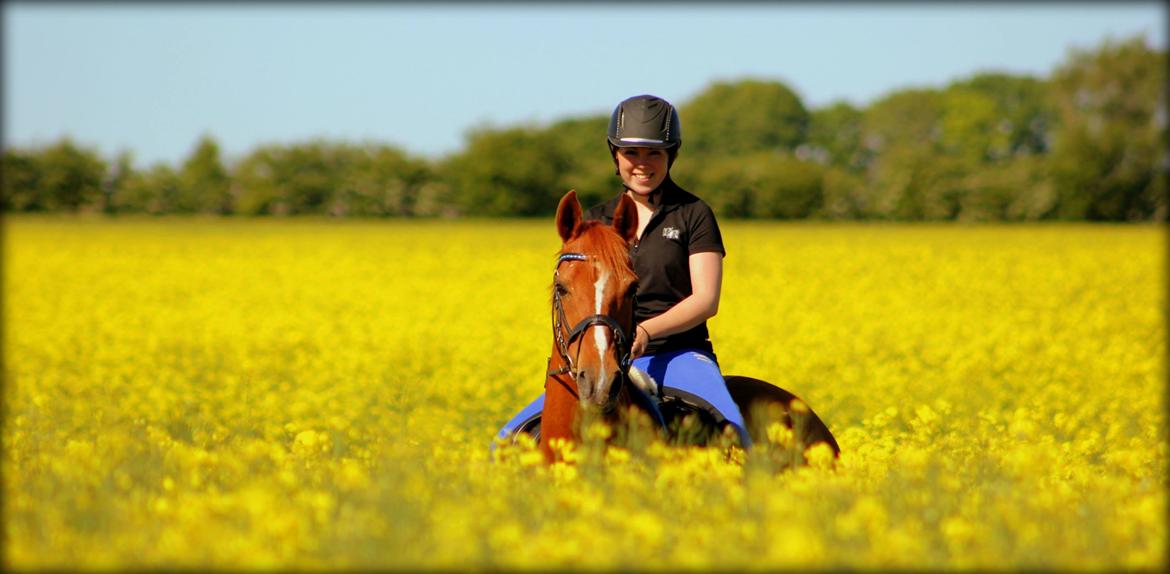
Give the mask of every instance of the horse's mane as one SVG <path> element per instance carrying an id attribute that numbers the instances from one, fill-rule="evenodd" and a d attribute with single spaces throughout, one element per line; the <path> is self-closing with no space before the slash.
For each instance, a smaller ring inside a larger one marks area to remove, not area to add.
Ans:
<path id="1" fill-rule="evenodd" d="M 579 250 L 597 258 L 604 265 L 619 272 L 623 270 L 633 273 L 630 261 L 629 247 L 617 232 L 610 226 L 596 220 L 589 220 L 581 223 L 579 232 L 572 240 L 582 242 Z"/>

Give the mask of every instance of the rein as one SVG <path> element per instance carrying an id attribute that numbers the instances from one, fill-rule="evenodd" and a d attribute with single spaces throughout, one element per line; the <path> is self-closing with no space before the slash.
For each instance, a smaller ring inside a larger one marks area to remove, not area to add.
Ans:
<path id="1" fill-rule="evenodd" d="M 565 365 L 557 370 L 549 370 L 547 376 L 556 376 L 567 373 L 576 382 L 575 362 L 571 356 L 569 347 L 588 329 L 597 326 L 606 326 L 613 332 L 615 343 L 621 354 L 618 361 L 622 382 L 627 378 L 630 365 L 630 347 L 632 343 L 620 325 L 612 318 L 606 315 L 596 314 L 585 317 L 566 333 L 569 337 L 565 337 L 568 321 L 564 311 L 559 291 L 554 287 L 552 326 L 558 353 Z M 588 255 L 570 252 L 559 255 L 553 281 L 559 276 L 559 266 L 565 261 L 588 261 Z M 580 346 L 578 346 L 578 356 L 580 351 Z"/>

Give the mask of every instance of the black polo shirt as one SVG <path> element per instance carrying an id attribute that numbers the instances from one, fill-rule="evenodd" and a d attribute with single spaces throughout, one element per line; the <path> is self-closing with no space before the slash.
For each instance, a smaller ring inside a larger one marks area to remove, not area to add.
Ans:
<path id="1" fill-rule="evenodd" d="M 680 188 L 668 177 L 660 187 L 660 207 L 646 226 L 641 236 L 631 251 L 634 269 L 638 276 L 637 303 L 634 320 L 639 323 L 662 313 L 693 293 L 690 277 L 689 256 L 694 253 L 715 252 L 726 255 L 720 231 L 714 215 L 709 206 L 696 196 Z M 705 321 L 689 330 L 666 337 L 653 338 L 648 344 L 646 355 L 686 348 L 695 348 L 713 352 Z M 584 215 L 585 219 L 596 219 L 612 225 L 614 211 L 621 198 L 621 193 L 605 203 L 589 209 Z"/>

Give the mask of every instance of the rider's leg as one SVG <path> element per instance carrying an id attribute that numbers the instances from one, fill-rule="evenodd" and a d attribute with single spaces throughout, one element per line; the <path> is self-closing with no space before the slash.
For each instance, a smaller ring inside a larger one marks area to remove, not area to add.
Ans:
<path id="1" fill-rule="evenodd" d="M 496 435 L 500 438 L 509 438 L 518 431 L 519 427 L 531 419 L 535 416 L 539 416 L 543 411 L 545 396 L 542 392 L 535 400 L 525 407 L 504 425 Z M 492 447 L 494 450 L 495 442 Z"/>
<path id="2" fill-rule="evenodd" d="M 714 356 L 702 350 L 680 350 L 639 357 L 633 361 L 633 366 L 642 370 L 651 376 L 657 382 L 661 396 L 668 396 L 673 391 L 679 391 L 696 396 L 707 402 L 734 427 L 740 436 L 741 444 L 746 448 L 750 447 L 751 441 L 742 413 L 732 398 Z"/>

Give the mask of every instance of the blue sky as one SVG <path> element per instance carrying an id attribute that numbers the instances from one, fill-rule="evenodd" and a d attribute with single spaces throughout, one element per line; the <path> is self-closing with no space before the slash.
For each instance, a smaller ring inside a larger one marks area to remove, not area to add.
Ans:
<path id="1" fill-rule="evenodd" d="M 396 144 L 412 153 L 435 157 L 460 149 L 467 129 L 479 125 L 510 125 L 609 112 L 625 96 L 651 92 L 681 105 L 714 81 L 750 77 L 784 81 L 811 109 L 842 99 L 861 106 L 896 89 L 939 86 L 984 70 L 1047 76 L 1074 48 L 1091 49 L 1107 38 L 1121 39 L 1144 31 L 1155 46 L 1166 47 L 1166 8 L 1160 3 L 1041 3 L 1022 6 L 998 3 L 791 4 L 607 3 L 599 5 L 354 3 L 339 6 L 322 3 L 169 4 L 131 3 L 46 5 L 4 2 L 4 145 L 38 146 L 68 135 L 108 157 L 124 149 L 132 152 L 139 167 L 160 161 L 178 164 L 204 132 L 217 138 L 230 160 L 263 143 L 289 143 L 317 137 Z"/>

